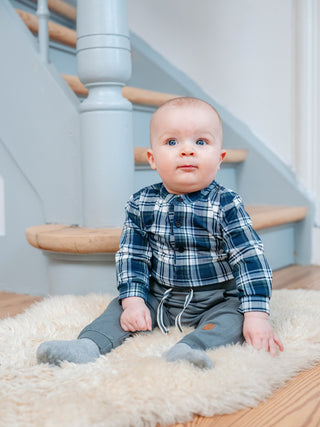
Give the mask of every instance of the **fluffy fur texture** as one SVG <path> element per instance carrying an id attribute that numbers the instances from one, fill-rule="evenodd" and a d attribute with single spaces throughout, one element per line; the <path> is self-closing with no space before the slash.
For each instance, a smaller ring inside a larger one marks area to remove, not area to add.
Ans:
<path id="1" fill-rule="evenodd" d="M 86 365 L 76 365 L 64 361 L 61 368 L 36 364 L 36 349 L 40 343 L 47 340 L 75 338 L 82 328 L 101 313 L 111 298 L 104 295 L 72 296 L 54 296 L 34 305 L 21 315 L 0 321 L 0 425 L 21 426 L 54 426 L 98 427 L 155 426 L 157 422 L 167 424 L 191 420 L 194 413 L 206 416 L 233 412 L 244 407 L 253 407 L 270 396 L 290 378 L 320 360 L 320 291 L 282 290 L 273 292 L 271 322 L 284 344 L 285 350 L 274 358 L 263 352 L 259 352 L 246 345 L 236 345 L 212 350 L 207 353 L 216 367 L 211 370 L 201 370 L 186 362 L 166 363 L 162 355 L 181 338 L 182 334 L 173 328 L 167 337 L 158 330 L 145 334 L 137 335 L 108 355 Z"/>

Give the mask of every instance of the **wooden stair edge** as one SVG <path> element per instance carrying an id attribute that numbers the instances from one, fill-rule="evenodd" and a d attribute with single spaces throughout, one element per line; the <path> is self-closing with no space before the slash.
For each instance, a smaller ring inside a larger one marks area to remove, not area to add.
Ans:
<path id="1" fill-rule="evenodd" d="M 122 228 L 87 228 L 75 226 L 70 226 L 58 224 L 45 224 L 27 228 L 26 233 L 26 238 L 30 245 L 38 249 L 52 252 L 80 254 L 109 253 L 115 253 L 119 248 L 119 242 Z M 265 206 L 246 206 L 246 209 L 251 216 L 253 222 L 253 226 L 256 231 L 268 228 L 275 227 L 289 223 L 301 221 L 307 216 L 307 207 Z"/>
<path id="2" fill-rule="evenodd" d="M 127 86 L 122 88 L 122 95 L 134 104 L 138 104 L 158 107 L 164 103 L 179 96 L 179 95 L 165 93 Z M 88 96 L 88 89 L 83 85 L 78 76 L 70 75 L 66 74 L 62 74 L 62 77 L 72 90 L 76 94 L 82 96 Z"/>
<path id="3" fill-rule="evenodd" d="M 61 0 L 47 0 L 49 10 L 50 10 L 66 18 L 71 20 L 76 21 L 77 15 L 77 11 L 75 7 Z"/>
<path id="4" fill-rule="evenodd" d="M 75 48 L 76 46 L 77 36 L 76 31 L 68 28 L 64 26 L 51 21 L 48 22 L 48 28 L 50 40 L 52 40 Z M 23 11 L 19 9 L 15 9 L 18 14 L 22 20 L 32 33 L 38 33 L 38 20 L 37 16 L 31 13 Z"/>
<path id="5" fill-rule="evenodd" d="M 119 242 L 122 228 L 87 228 L 75 226 L 71 226 L 56 224 L 45 224 L 27 228 L 25 233 L 26 238 L 30 245 L 38 249 L 54 252 L 79 254 L 102 253 L 115 253 L 119 248 Z"/>
<path id="6" fill-rule="evenodd" d="M 308 208 L 304 206 L 274 206 L 244 206 L 252 219 L 253 224 L 253 228 L 257 231 L 264 229 L 276 227 L 289 223 L 298 222 L 302 220 L 307 216 Z"/>

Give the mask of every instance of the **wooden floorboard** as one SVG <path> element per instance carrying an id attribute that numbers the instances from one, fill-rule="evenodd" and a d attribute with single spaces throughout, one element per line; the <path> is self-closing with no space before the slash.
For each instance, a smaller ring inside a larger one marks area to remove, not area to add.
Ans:
<path id="1" fill-rule="evenodd" d="M 249 408 L 230 414 L 205 418 L 196 415 L 191 423 L 175 424 L 174 427 L 244 427 L 320 427 L 320 365 L 316 365 L 313 369 L 303 372 L 290 381 L 272 397 L 254 408 Z M 286 288 L 295 289 L 302 288 L 320 290 L 320 266 L 291 266 L 274 273 L 273 288 L 278 289 Z M 5 292 L 0 292 L 0 319 L 23 312 L 32 303 L 41 299 L 33 296 L 16 294 Z"/>
<path id="2" fill-rule="evenodd" d="M 7 317 L 11 317 L 22 312 L 32 304 L 37 301 L 41 300 L 41 298 L 32 296 L 6 292 L 0 292 L 0 320 Z"/>

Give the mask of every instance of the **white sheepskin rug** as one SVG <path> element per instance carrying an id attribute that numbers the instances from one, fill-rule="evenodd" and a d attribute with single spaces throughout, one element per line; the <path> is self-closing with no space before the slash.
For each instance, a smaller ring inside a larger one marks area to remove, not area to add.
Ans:
<path id="1" fill-rule="evenodd" d="M 100 357 L 96 362 L 80 366 L 65 361 L 60 368 L 36 363 L 36 349 L 40 343 L 47 340 L 76 338 L 81 329 L 99 315 L 112 298 L 105 295 L 71 296 L 55 296 L 34 304 L 23 314 L 0 321 L 0 426 L 82 427 L 101 426 L 114 427 L 163 425 L 191 420 L 194 414 L 208 416 L 233 412 L 246 407 L 253 407 L 270 396 L 301 370 L 309 368 L 320 360 L 320 292 L 309 290 L 282 290 L 273 292 L 271 323 L 284 344 L 286 350 L 273 358 L 268 354 L 245 345 L 228 346 L 207 352 L 216 367 L 211 370 L 201 370 L 185 362 L 166 363 L 161 356 L 184 335 L 173 329 L 166 337 L 157 330 L 148 334 L 138 334 L 108 355 Z"/>

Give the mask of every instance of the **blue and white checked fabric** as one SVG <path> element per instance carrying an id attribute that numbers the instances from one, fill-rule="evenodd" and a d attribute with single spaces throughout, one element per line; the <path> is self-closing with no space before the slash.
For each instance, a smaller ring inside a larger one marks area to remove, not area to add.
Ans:
<path id="1" fill-rule="evenodd" d="M 263 244 L 252 227 L 252 222 L 245 210 L 240 196 L 213 181 L 209 186 L 198 192 L 181 195 L 169 194 L 162 183 L 156 184 L 143 189 L 133 195 L 126 204 L 126 217 L 120 242 L 120 249 L 116 256 L 119 299 L 134 296 L 138 296 L 147 300 L 150 284 L 153 280 L 168 288 L 195 288 L 208 285 L 218 284 L 234 278 L 239 291 L 240 305 L 239 311 L 264 311 L 269 313 L 269 305 L 272 283 L 272 272 L 264 255 Z"/>

